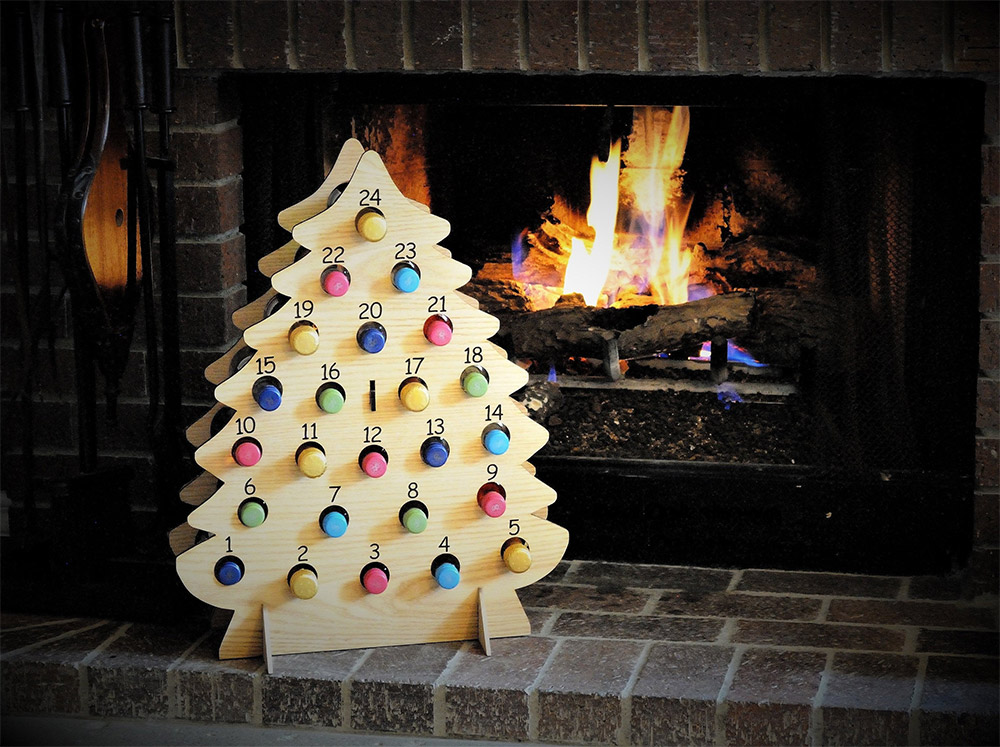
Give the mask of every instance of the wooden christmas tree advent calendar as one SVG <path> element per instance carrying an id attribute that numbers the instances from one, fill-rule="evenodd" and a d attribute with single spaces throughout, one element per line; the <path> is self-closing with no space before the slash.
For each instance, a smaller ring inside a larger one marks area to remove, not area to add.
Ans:
<path id="1" fill-rule="evenodd" d="M 500 325 L 458 290 L 472 274 L 437 243 L 449 233 L 449 223 L 399 193 L 378 155 L 352 140 L 345 145 L 328 177 L 314 195 L 279 214 L 279 224 L 292 231 L 293 241 L 260 260 L 261 271 L 273 278 L 270 292 L 233 314 L 244 340 L 206 370 L 219 403 L 187 431 L 204 472 L 182 491 L 182 500 L 197 506 L 170 538 L 178 551 L 177 570 L 185 586 L 202 601 L 235 612 L 220 648 L 220 658 L 279 654 L 478 638 L 488 654 L 490 638 L 529 634 L 531 626 L 514 590 L 548 575 L 566 551 L 568 532 L 543 518 L 556 493 L 537 479 L 527 459 L 545 443 L 548 434 L 509 395 L 525 384 L 528 375 L 488 340 Z"/>

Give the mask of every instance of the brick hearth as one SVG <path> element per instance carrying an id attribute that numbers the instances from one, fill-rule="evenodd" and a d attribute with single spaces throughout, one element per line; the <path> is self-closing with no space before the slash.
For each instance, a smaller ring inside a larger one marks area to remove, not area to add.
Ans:
<path id="1" fill-rule="evenodd" d="M 643 744 L 995 744 L 998 736 L 997 611 L 990 603 L 961 602 L 959 578 L 895 577 L 576 562 L 561 564 L 547 579 L 520 592 L 534 627 L 531 638 L 494 641 L 494 656 L 485 657 L 476 641 L 276 657 L 274 674 L 267 675 L 260 659 L 219 662 L 215 657 L 221 633 L 196 620 L 181 628 L 88 619 L 64 619 L 4 613 L 1 619 L 3 715 L 37 713 L 275 725 L 323 726 L 345 731 L 574 743 Z"/>

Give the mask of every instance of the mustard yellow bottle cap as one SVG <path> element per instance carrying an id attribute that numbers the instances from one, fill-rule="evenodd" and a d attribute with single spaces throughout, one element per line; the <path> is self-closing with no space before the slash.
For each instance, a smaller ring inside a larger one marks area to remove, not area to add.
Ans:
<path id="1" fill-rule="evenodd" d="M 430 399 L 427 387 L 422 383 L 418 381 L 411 381 L 404 385 L 399 392 L 399 397 L 403 405 L 410 411 L 419 412 L 425 409 L 429 404 Z"/>
<path id="2" fill-rule="evenodd" d="M 356 216 L 356 229 L 359 234 L 368 241 L 373 242 L 380 241 L 387 234 L 387 225 L 385 216 L 378 212 L 372 211 L 363 211 Z"/>
<path id="3" fill-rule="evenodd" d="M 319 477 L 325 472 L 327 465 L 327 459 L 324 452 L 316 447 L 309 446 L 301 450 L 297 457 L 297 463 L 300 471 L 308 477 L 313 478 Z"/>
<path id="4" fill-rule="evenodd" d="M 526 545 L 519 542 L 513 542 L 503 551 L 503 559 L 508 569 L 515 573 L 522 573 L 528 570 L 531 566 L 532 561 L 530 552 Z"/>
<path id="5" fill-rule="evenodd" d="M 319 332 L 317 328 L 311 325 L 303 324 L 291 328 L 288 337 L 291 347 L 298 353 L 304 355 L 311 355 L 319 348 Z"/>
<path id="6" fill-rule="evenodd" d="M 288 584 L 293 594 L 300 599 L 309 599 L 315 596 L 318 591 L 318 579 L 315 573 L 311 570 L 307 568 L 301 568 L 292 574 L 288 581 Z"/>

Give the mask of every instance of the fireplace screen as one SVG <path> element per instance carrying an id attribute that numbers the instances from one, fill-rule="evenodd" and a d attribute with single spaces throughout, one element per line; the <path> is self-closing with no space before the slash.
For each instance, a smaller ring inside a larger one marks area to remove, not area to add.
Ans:
<path id="1" fill-rule="evenodd" d="M 274 114 L 244 123 L 247 215 L 263 216 L 245 227 L 250 255 L 266 253 L 283 241 L 267 218 L 311 191 L 321 175 L 307 168 L 353 134 L 381 152 L 401 189 L 453 223 L 446 247 L 476 271 L 467 292 L 503 321 L 500 343 L 531 372 L 532 382 L 520 398 L 551 431 L 550 444 L 533 460 L 561 495 L 553 511 L 574 536 L 569 555 L 662 562 L 767 565 L 895 572 L 942 570 L 968 552 L 977 342 L 978 170 L 982 94 L 972 82 L 862 80 L 642 79 L 612 76 L 568 78 L 481 76 L 460 91 L 450 76 L 345 76 L 273 87 Z M 275 139 L 280 116 L 305 101 L 313 102 L 294 138 Z M 303 177 L 277 183 L 278 170 Z"/>

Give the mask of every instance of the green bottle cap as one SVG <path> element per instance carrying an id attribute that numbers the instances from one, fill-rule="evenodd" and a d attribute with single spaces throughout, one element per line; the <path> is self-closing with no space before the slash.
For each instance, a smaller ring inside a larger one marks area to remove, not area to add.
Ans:
<path id="1" fill-rule="evenodd" d="M 324 411 L 331 414 L 339 412 L 342 408 L 345 402 L 344 395 L 337 389 L 333 387 L 327 387 L 320 392 L 317 398 L 317 402 L 320 408 Z"/>
<path id="2" fill-rule="evenodd" d="M 488 381 L 482 373 L 474 370 L 468 373 L 462 380 L 462 385 L 465 392 L 471 396 L 478 397 L 485 395 L 488 389 Z"/>
<path id="3" fill-rule="evenodd" d="M 239 513 L 239 518 L 242 524 L 251 528 L 259 526 L 265 521 L 266 513 L 263 505 L 256 501 L 248 501 L 241 506 Z"/>
<path id="4" fill-rule="evenodd" d="M 407 510 L 402 517 L 402 522 L 406 529 L 412 533 L 418 534 L 424 531 L 427 526 L 428 517 L 421 509 L 414 507 Z"/>

